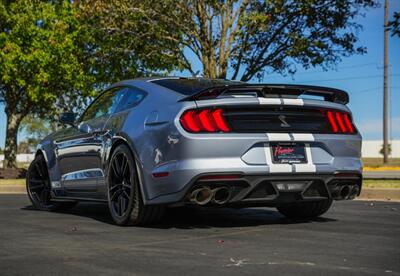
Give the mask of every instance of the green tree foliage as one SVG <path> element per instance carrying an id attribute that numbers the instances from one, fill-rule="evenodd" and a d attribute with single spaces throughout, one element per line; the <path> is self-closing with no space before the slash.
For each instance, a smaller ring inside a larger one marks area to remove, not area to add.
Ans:
<path id="1" fill-rule="evenodd" d="M 143 1 L 139 1 L 114 0 L 112 1 L 94 1 L 103 7 L 97 15 L 101 20 L 97 26 L 113 36 L 120 42 L 118 37 L 130 35 L 146 43 L 156 43 L 154 37 L 150 38 L 133 24 L 135 18 L 140 17 L 145 20 L 144 29 L 154 26 L 167 46 L 171 46 L 170 53 L 181 58 L 180 63 L 186 69 L 195 74 L 187 54 L 191 51 L 202 64 L 204 76 L 211 77 L 239 79 L 246 81 L 255 78 L 263 78 L 266 73 L 278 72 L 282 74 L 295 73 L 297 64 L 306 68 L 320 66 L 325 69 L 333 67 L 345 56 L 364 53 L 367 49 L 356 46 L 358 31 L 362 28 L 354 19 L 361 14 L 364 8 L 375 7 L 375 0 L 344 0 L 338 1 L 324 0 L 186 0 Z M 135 50 L 128 41 L 124 41 L 124 51 Z M 179 48 L 175 46 L 179 38 Z M 175 53 L 178 48 L 180 53 Z M 159 28 L 158 24 L 164 27 Z"/>
<path id="2" fill-rule="evenodd" d="M 21 122 L 19 129 L 19 133 L 22 133 L 25 139 L 18 144 L 18 153 L 26 153 L 26 146 L 31 151 L 35 149 L 38 143 L 44 138 L 51 133 L 57 130 L 58 123 L 52 120 L 46 119 L 42 119 L 34 114 L 30 114 L 24 118 Z M 21 143 L 25 148 L 21 150 Z"/>
<path id="3" fill-rule="evenodd" d="M 179 15 L 173 1 L 131 0 L 113 0 L 109 1 L 95 0 L 80 1 L 80 18 L 83 23 L 83 27 L 88 35 L 85 48 L 87 57 L 90 57 L 92 69 L 100 80 L 106 80 L 112 82 L 136 76 L 144 76 L 164 74 L 180 66 L 181 54 L 179 46 L 183 30 L 174 24 L 169 24 L 168 18 L 173 19 Z M 159 17 L 162 16 L 164 20 Z"/>
<path id="4" fill-rule="evenodd" d="M 129 25 L 123 25 L 125 29 L 139 30 L 143 37 L 135 37 L 133 33 L 115 33 L 111 30 L 102 28 L 102 24 L 118 27 L 121 21 L 108 22 L 107 10 L 103 9 L 100 1 L 81 1 L 57 0 L 50 1 L 34 0 L 0 1 L 0 96 L 5 105 L 5 110 L 7 117 L 7 125 L 4 167 L 16 167 L 17 133 L 22 120 L 30 113 L 44 119 L 55 119 L 54 115 L 66 110 L 78 111 L 93 95 L 105 85 L 123 78 L 132 78 L 145 75 L 151 72 L 161 72 L 171 70 L 179 59 L 169 50 L 175 47 L 159 39 L 163 35 L 155 21 L 146 21 L 147 15 L 129 17 Z M 102 12 L 103 17 L 97 16 L 97 11 Z M 126 10 L 124 16 L 131 12 Z M 141 8 L 139 0 L 137 7 Z"/>
<path id="5" fill-rule="evenodd" d="M 390 32 L 391 30 L 392 36 L 399 36 L 400 38 L 400 12 L 394 12 L 393 16 L 393 20 L 390 21 L 388 25 Z"/>
<path id="6" fill-rule="evenodd" d="M 392 149 L 391 144 L 388 144 L 388 154 L 391 155 Z M 378 152 L 382 155 L 384 155 L 384 145 L 382 145 L 380 151 Z"/>
<path id="7" fill-rule="evenodd" d="M 46 116 L 50 114 L 60 106 L 72 105 L 82 97 L 89 95 L 92 91 L 90 84 L 93 80 L 85 71 L 82 61 L 83 54 L 77 43 L 80 39 L 80 23 L 75 14 L 74 7 L 69 1 L 51 1 L 20 0 L 16 1 L 1 1 L 0 7 L 0 95 L 5 104 L 5 110 L 7 118 L 7 125 L 4 167 L 16 167 L 17 137 L 18 129 L 22 119 L 30 113 L 34 113 L 40 116 Z"/>

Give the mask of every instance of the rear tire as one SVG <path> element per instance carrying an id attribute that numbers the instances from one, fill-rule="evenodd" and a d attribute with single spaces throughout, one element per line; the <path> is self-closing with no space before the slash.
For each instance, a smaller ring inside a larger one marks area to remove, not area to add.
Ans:
<path id="1" fill-rule="evenodd" d="M 278 211 L 283 215 L 289 218 L 309 219 L 318 217 L 328 211 L 332 204 L 332 199 L 325 200 L 312 202 L 306 202 L 296 203 L 288 205 L 285 205 L 277 207 Z"/>
<path id="2" fill-rule="evenodd" d="M 39 154 L 35 158 L 31 163 L 28 169 L 26 179 L 26 187 L 28 196 L 32 204 L 35 208 L 39 210 L 52 211 L 67 210 L 73 208 L 78 203 L 73 201 L 69 202 L 55 202 L 51 200 L 51 184 L 45 159 L 43 155 Z"/>
<path id="3" fill-rule="evenodd" d="M 134 158 L 129 148 L 125 145 L 121 143 L 114 151 L 110 159 L 108 174 L 108 204 L 111 215 L 116 224 L 121 225 L 144 225 L 153 224 L 161 220 L 165 210 L 164 206 L 150 205 L 144 205 L 142 197 L 138 175 Z"/>

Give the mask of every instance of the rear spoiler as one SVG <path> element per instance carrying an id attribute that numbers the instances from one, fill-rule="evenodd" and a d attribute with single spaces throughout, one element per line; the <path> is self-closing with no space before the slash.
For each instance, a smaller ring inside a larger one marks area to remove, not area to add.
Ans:
<path id="1" fill-rule="evenodd" d="M 240 84 L 236 85 L 231 85 L 214 87 L 210 87 L 188 97 L 183 98 L 179 101 L 215 99 L 224 95 L 241 95 L 252 94 L 258 97 L 273 98 L 280 98 L 284 97 L 293 98 L 297 98 L 300 96 L 305 95 L 321 97 L 326 101 L 342 104 L 347 104 L 349 101 L 348 93 L 342 90 L 332 88 L 316 86 L 304 85 L 273 84 L 272 84 Z"/>

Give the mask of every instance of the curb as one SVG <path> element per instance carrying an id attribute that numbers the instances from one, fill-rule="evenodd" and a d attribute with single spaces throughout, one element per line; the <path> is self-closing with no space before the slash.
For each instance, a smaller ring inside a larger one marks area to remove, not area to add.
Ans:
<path id="1" fill-rule="evenodd" d="M 383 200 L 396 201 L 400 201 L 400 189 L 392 188 L 363 188 L 359 197 L 356 198 L 359 200 Z M 26 189 L 25 185 L 0 185 L 0 194 L 26 194 Z"/>

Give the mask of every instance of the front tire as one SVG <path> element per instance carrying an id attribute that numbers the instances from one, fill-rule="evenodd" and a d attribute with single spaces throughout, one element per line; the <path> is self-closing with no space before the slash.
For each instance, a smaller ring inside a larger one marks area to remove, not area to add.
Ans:
<path id="1" fill-rule="evenodd" d="M 114 151 L 110 159 L 108 171 L 108 204 L 111 215 L 116 224 L 121 225 L 144 225 L 156 223 L 162 218 L 164 211 L 164 206 L 158 206 L 144 205 L 140 188 L 140 185 L 134 158 L 129 148 L 125 145 L 121 143 Z"/>
<path id="2" fill-rule="evenodd" d="M 288 205 L 285 205 L 277 207 L 278 211 L 285 216 L 289 218 L 302 219 L 310 219 L 315 218 L 327 212 L 332 204 L 332 199 L 325 200 L 312 202 L 306 202 L 296 203 Z"/>
<path id="3" fill-rule="evenodd" d="M 26 187 L 28 196 L 32 204 L 36 209 L 41 210 L 50 211 L 63 210 L 67 210 L 72 208 L 78 203 L 73 201 L 71 202 L 55 202 L 51 200 L 51 184 L 45 159 L 43 155 L 39 154 L 35 158 L 31 163 L 28 169 L 26 179 Z"/>

